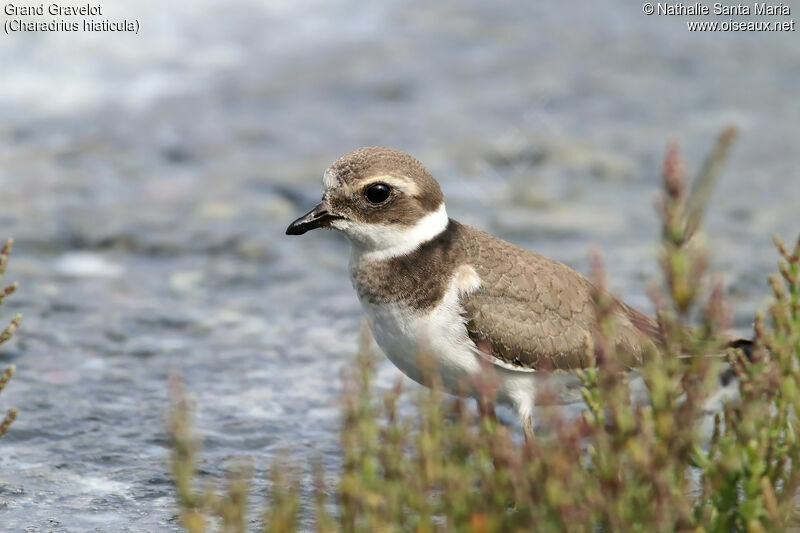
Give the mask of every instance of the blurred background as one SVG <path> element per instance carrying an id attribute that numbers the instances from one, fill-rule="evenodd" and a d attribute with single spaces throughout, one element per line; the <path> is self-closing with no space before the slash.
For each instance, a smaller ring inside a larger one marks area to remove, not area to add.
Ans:
<path id="1" fill-rule="evenodd" d="M 0 367 L 15 362 L 18 372 L 0 399 L 0 412 L 16 405 L 21 414 L 0 444 L 0 518 L 6 531 L 178 531 L 168 474 L 166 425 L 168 372 L 182 373 L 197 407 L 197 427 L 203 434 L 204 473 L 221 477 L 229 456 L 250 456 L 261 470 L 282 450 L 302 461 L 320 453 L 329 467 L 337 464 L 339 375 L 356 351 L 361 311 L 347 276 L 348 244 L 333 232 L 314 232 L 299 239 L 283 236 L 287 224 L 315 204 L 322 192 L 321 173 L 337 156 L 362 145 L 384 144 L 413 153 L 441 181 L 451 216 L 587 271 L 587 249 L 597 244 L 604 252 L 613 289 L 635 307 L 650 312 L 646 286 L 656 280 L 658 221 L 654 209 L 664 148 L 670 139 L 680 140 L 692 174 L 724 125 L 736 123 L 741 133 L 708 209 L 706 230 L 715 270 L 723 272 L 738 328 L 746 332 L 766 293 L 765 275 L 774 269 L 773 232 L 792 240 L 800 229 L 800 99 L 800 40 L 797 33 L 689 33 L 685 17 L 645 16 L 637 2 L 417 1 L 354 2 L 350 0 L 118 1 L 102 4 L 107 20 L 139 19 L 140 33 L 18 33 L 0 36 L 0 237 L 17 239 L 5 281 L 20 281 L 20 289 L 3 307 L 5 322 L 18 311 L 25 316 L 16 338 L 0 348 Z M 380 383 L 391 384 L 400 373 L 384 362 Z"/>

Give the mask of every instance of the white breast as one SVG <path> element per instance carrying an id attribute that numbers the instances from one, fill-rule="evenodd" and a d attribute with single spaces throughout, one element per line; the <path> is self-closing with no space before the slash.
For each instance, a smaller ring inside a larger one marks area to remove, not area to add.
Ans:
<path id="1" fill-rule="evenodd" d="M 463 265 L 457 269 L 441 301 L 431 309 L 421 311 L 400 303 L 376 305 L 363 300 L 362 305 L 368 317 L 376 341 L 392 362 L 411 379 L 424 384 L 426 380 L 424 374 L 428 368 L 420 358 L 429 356 L 434 364 L 429 369 L 437 371 L 446 390 L 454 394 L 469 393 L 470 377 L 481 370 L 481 364 L 476 354 L 476 347 L 467 334 L 459 296 L 478 287 L 481 281 L 471 266 Z"/>

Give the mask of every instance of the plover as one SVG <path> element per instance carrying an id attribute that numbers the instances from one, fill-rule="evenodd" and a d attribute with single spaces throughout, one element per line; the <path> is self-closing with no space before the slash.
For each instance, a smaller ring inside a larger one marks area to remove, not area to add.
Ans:
<path id="1" fill-rule="evenodd" d="M 445 391 L 455 394 L 474 394 L 476 378 L 489 376 L 497 385 L 496 400 L 515 408 L 527 437 L 533 435 L 532 413 L 541 379 L 552 379 L 554 373 L 541 370 L 574 370 L 587 366 L 585 343 L 595 323 L 592 282 L 567 265 L 515 245 L 449 218 L 440 186 L 421 163 L 406 153 L 385 147 L 366 147 L 350 152 L 333 163 L 323 174 L 324 192 L 321 203 L 287 227 L 288 235 L 301 235 L 314 228 L 329 227 L 343 232 L 351 242 L 350 276 L 377 343 L 393 363 L 411 379 L 424 384 L 427 380 L 419 354 L 430 354 Z M 616 345 L 623 364 L 634 368 L 657 343 L 658 329 L 655 320 L 615 299 Z M 574 384 L 579 382 L 575 376 L 566 378 Z"/>

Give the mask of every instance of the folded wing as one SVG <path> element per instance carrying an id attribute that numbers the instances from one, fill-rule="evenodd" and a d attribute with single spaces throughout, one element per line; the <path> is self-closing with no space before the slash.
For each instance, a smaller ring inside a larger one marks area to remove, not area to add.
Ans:
<path id="1" fill-rule="evenodd" d="M 595 327 L 595 315 L 592 284 L 588 279 L 566 265 L 501 240 L 473 228 L 463 227 L 473 235 L 460 241 L 470 248 L 464 256 L 479 258 L 472 265 L 482 280 L 481 288 L 462 297 L 461 301 L 466 317 L 468 334 L 480 351 L 501 366 L 522 370 L 545 369 L 575 369 L 587 366 L 585 343 Z M 618 355 L 626 366 L 637 366 L 654 346 L 658 328 L 654 320 L 615 300 L 616 325 L 615 332 Z"/>

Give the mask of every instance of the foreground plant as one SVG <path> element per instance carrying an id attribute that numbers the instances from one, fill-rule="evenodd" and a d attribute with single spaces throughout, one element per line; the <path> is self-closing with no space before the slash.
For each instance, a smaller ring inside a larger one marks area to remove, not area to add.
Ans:
<path id="1" fill-rule="evenodd" d="M 203 491 L 196 490 L 194 483 L 197 476 L 197 463 L 196 456 L 199 445 L 191 426 L 191 408 L 182 381 L 173 377 L 170 381 L 170 390 L 172 401 L 172 409 L 169 419 L 169 429 L 172 436 L 172 452 L 171 457 L 172 475 L 181 512 L 180 519 L 185 529 L 191 533 L 200 533 L 208 530 L 210 524 L 216 530 L 232 533 L 245 531 L 245 510 L 250 481 L 249 465 L 241 464 L 236 468 L 231 469 L 227 487 L 222 494 L 207 485 Z"/>
<path id="2" fill-rule="evenodd" d="M 320 466 L 314 467 L 313 508 L 302 510 L 298 472 L 275 464 L 272 487 L 262 525 L 264 531 L 298 531 L 302 514 L 320 531 L 472 531 L 576 531 L 777 531 L 792 521 L 800 475 L 796 411 L 800 406 L 800 305 L 800 242 L 791 250 L 778 240 L 780 275 L 769 278 L 774 298 L 769 308 L 769 320 L 756 316 L 754 343 L 740 342 L 742 349 L 721 350 L 730 318 L 720 284 L 709 281 L 707 253 L 696 238 L 706 198 L 735 132 L 726 130 L 689 191 L 677 147 L 670 147 L 665 161 L 663 197 L 659 208 L 663 224 L 661 264 L 664 275 L 663 289 L 653 291 L 663 348 L 649 355 L 636 377 L 626 373 L 615 354 L 613 300 L 607 296 L 600 257 L 593 257 L 597 325 L 586 347 L 590 367 L 582 373 L 586 408 L 581 417 L 570 417 L 560 408 L 542 410 L 538 417 L 549 434 L 528 442 L 494 416 L 488 392 L 476 411 L 462 399 L 443 398 L 434 380 L 431 390 L 417 388 L 411 414 L 400 408 L 406 398 L 400 385 L 376 400 L 372 382 L 374 360 L 363 349 L 353 372 L 347 377 L 343 400 L 342 467 L 330 489 Z M 245 480 L 223 497 L 196 490 L 195 455 L 186 404 L 176 401 L 173 418 L 173 465 L 183 524 L 192 532 L 218 525 L 229 531 L 245 531 L 244 515 Z M 718 397 L 721 378 L 732 398 L 714 415 L 708 409 Z M 649 392 L 647 403 L 631 402 L 635 379 L 643 381 Z M 220 513 L 219 501 L 227 501 L 236 511 Z M 712 419 L 710 439 L 703 436 L 704 420 Z M 699 326 L 692 327 L 691 317 L 699 317 Z"/>
<path id="3" fill-rule="evenodd" d="M 13 240 L 9 238 L 0 251 L 0 280 L 1 282 L 7 266 L 8 258 L 12 250 Z M 9 325 L 0 332 L 0 345 L 8 341 L 16 330 L 21 320 L 21 315 L 17 315 L 11 321 Z M 4 436 L 15 419 L 18 413 L 17 409 L 11 408 L 0 422 L 0 438 Z M 1 393 L 15 372 L 15 366 L 12 364 L 5 369 L 0 375 L 0 391 Z M 17 287 L 17 283 L 14 283 L 4 288 L 0 288 L 0 306 L 6 297 L 14 293 Z"/>

